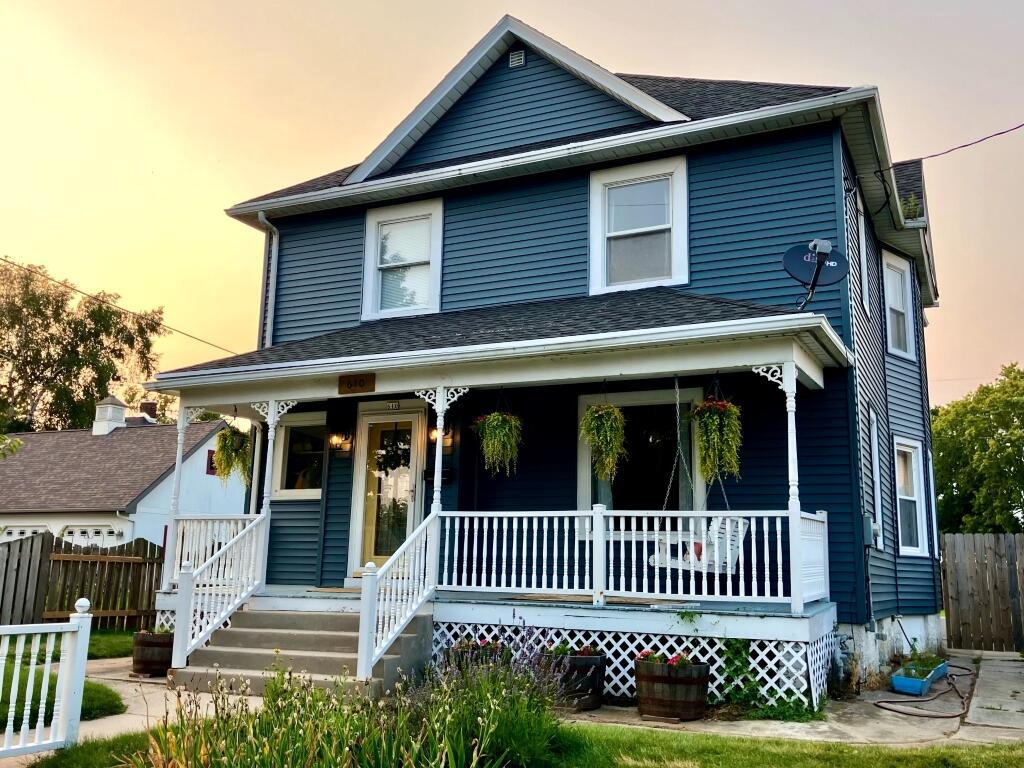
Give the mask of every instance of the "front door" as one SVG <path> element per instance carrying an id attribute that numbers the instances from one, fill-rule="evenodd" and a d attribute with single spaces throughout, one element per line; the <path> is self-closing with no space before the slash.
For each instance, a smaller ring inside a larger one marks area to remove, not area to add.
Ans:
<path id="1" fill-rule="evenodd" d="M 420 482 L 423 466 L 425 417 L 422 412 L 367 414 L 361 418 L 360 431 L 364 437 L 365 457 L 359 456 L 362 469 L 362 534 L 360 566 L 371 561 L 380 566 L 398 549 L 419 522 L 422 505 Z"/>

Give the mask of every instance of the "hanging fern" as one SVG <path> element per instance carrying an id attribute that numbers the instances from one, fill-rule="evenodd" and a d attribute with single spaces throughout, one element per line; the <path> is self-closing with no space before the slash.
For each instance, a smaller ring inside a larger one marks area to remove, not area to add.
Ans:
<path id="1" fill-rule="evenodd" d="M 479 437 L 485 468 L 495 476 L 500 472 L 510 477 L 515 473 L 522 436 L 522 424 L 518 416 L 504 412 L 494 412 L 477 417 L 473 427 Z"/>
<path id="2" fill-rule="evenodd" d="M 251 484 L 250 460 L 250 436 L 232 427 L 218 432 L 213 460 L 217 476 L 226 484 L 233 472 L 237 473 L 247 488 Z"/>
<path id="3" fill-rule="evenodd" d="M 716 480 L 730 476 L 739 478 L 740 464 L 740 449 L 742 444 L 741 415 L 740 408 L 728 400 L 713 398 L 708 398 L 693 409 L 693 421 L 696 426 L 701 472 L 708 485 Z"/>
<path id="4" fill-rule="evenodd" d="M 614 480 L 619 462 L 625 455 L 625 420 L 621 409 L 612 404 L 596 404 L 588 407 L 581 421 L 580 435 L 590 446 L 592 465 L 599 479 L 609 481 Z"/>

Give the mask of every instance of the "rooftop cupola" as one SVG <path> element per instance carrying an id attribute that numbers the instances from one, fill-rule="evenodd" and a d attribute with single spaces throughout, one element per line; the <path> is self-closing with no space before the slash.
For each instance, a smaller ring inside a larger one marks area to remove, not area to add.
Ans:
<path id="1" fill-rule="evenodd" d="M 126 426 L 125 415 L 127 407 L 125 403 L 113 396 L 109 396 L 98 402 L 96 408 L 96 414 L 92 430 L 92 435 L 105 435 L 118 428 Z"/>

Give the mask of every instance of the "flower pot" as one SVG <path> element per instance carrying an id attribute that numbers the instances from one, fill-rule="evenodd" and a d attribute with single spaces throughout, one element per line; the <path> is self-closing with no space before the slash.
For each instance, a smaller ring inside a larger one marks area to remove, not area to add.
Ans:
<path id="1" fill-rule="evenodd" d="M 558 655 L 544 653 L 545 659 L 550 663 L 555 674 L 559 675 L 562 692 L 568 704 L 578 711 L 587 711 L 597 709 L 601 704 L 604 690 L 606 659 L 605 655 Z"/>
<path id="2" fill-rule="evenodd" d="M 921 696 L 927 693 L 934 681 L 943 677 L 948 673 L 948 662 L 943 662 L 923 677 L 916 677 L 906 674 L 912 669 L 912 665 L 898 669 L 892 676 L 891 683 L 894 691 L 907 694 Z"/>
<path id="3" fill-rule="evenodd" d="M 710 677 L 710 665 L 701 663 L 673 666 L 666 663 L 654 663 L 636 660 L 635 665 L 635 675 L 638 706 L 641 716 L 669 720 L 696 720 L 704 717 Z"/>
<path id="4" fill-rule="evenodd" d="M 174 635 L 170 633 L 153 633 L 144 631 L 133 634 L 133 652 L 132 673 L 137 676 L 156 677 L 165 677 L 171 667 L 173 642 Z"/>

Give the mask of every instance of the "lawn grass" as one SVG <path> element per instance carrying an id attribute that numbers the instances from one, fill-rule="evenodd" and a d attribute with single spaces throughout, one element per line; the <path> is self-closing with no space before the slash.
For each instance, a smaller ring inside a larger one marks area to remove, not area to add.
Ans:
<path id="1" fill-rule="evenodd" d="M 134 630 L 111 630 L 101 629 L 91 631 L 88 654 L 88 659 L 102 659 L 128 657 L 132 656 Z"/>
<path id="2" fill-rule="evenodd" d="M 578 724 L 567 726 L 558 746 L 555 768 L 909 768 L 1000 768 L 1024 763 L 1024 745 L 967 745 L 952 747 L 902 748 L 884 747 L 855 747 L 842 744 L 781 740 L 765 740 L 685 733 L 632 727 Z M 33 768 L 111 768 L 120 764 L 125 755 L 146 751 L 147 733 L 135 733 L 100 741 L 87 741 L 34 763 Z"/>
<path id="3" fill-rule="evenodd" d="M 83 693 L 81 717 L 83 721 L 96 719 L 110 715 L 123 713 L 126 708 L 119 694 L 106 685 L 86 680 Z M 6 725 L 14 667 L 13 661 L 8 660 L 4 665 L 3 686 L 0 692 L 0 723 Z M 20 727 L 25 705 L 25 693 L 29 678 L 27 665 L 22 665 L 19 671 L 18 690 L 14 709 L 15 727 Z M 43 678 L 43 669 L 37 667 L 34 677 L 32 700 L 30 706 L 30 723 L 34 726 L 37 718 Z M 51 673 L 48 687 L 44 723 L 50 724 L 57 685 L 56 673 Z"/>

